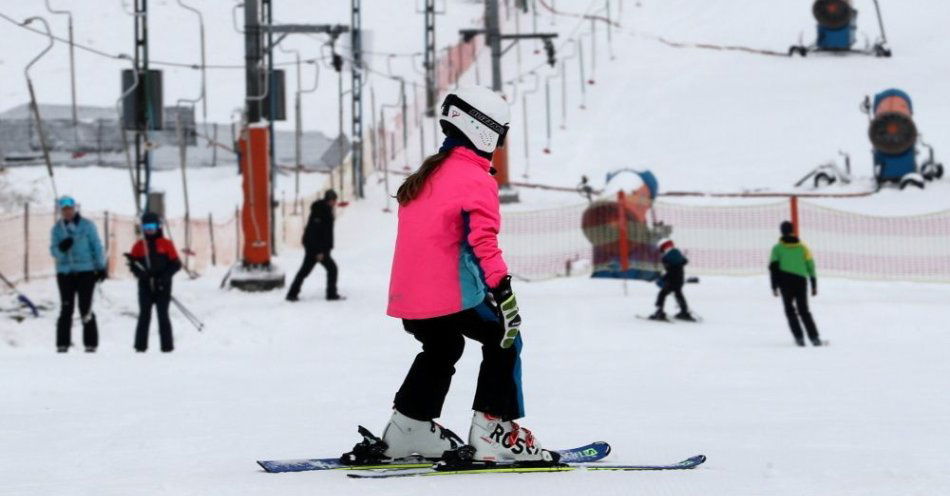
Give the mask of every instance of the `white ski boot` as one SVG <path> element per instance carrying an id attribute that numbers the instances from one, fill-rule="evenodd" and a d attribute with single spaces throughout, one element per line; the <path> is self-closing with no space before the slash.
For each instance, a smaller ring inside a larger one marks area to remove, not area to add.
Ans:
<path id="1" fill-rule="evenodd" d="M 482 412 L 475 411 L 469 435 L 469 445 L 475 449 L 474 461 L 501 462 L 538 462 L 546 464 L 556 464 L 560 455 L 544 449 L 529 430 L 519 426 L 515 421 L 506 421 Z"/>
<path id="2" fill-rule="evenodd" d="M 410 418 L 395 410 L 382 435 L 382 440 L 388 445 L 384 455 L 390 459 L 401 459 L 416 455 L 427 459 L 436 460 L 440 459 L 445 451 L 457 449 L 465 443 L 455 434 L 434 421 L 421 421 Z"/>

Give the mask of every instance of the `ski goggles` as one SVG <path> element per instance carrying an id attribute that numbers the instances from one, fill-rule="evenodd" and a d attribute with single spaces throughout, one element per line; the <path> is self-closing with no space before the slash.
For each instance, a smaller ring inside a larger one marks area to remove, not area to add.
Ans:
<path id="1" fill-rule="evenodd" d="M 446 97 L 442 107 L 442 116 L 448 116 L 450 106 L 454 106 L 493 131 L 499 136 L 496 147 L 503 147 L 506 135 L 509 129 L 509 126 L 498 122 L 478 110 L 454 94 L 451 94 Z"/>
<path id="2" fill-rule="evenodd" d="M 142 229 L 145 231 L 156 231 L 160 228 L 158 223 L 146 223 L 142 225 Z"/>
<path id="3" fill-rule="evenodd" d="M 74 199 L 70 197 L 61 197 L 58 202 L 60 208 L 75 208 L 76 203 Z"/>

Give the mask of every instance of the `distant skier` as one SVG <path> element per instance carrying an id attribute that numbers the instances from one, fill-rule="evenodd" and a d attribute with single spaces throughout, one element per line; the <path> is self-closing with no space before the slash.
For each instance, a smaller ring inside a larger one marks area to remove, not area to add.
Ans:
<path id="1" fill-rule="evenodd" d="M 664 273 L 658 282 L 661 288 L 656 301 L 657 310 L 649 318 L 653 320 L 668 320 L 664 309 L 667 296 L 673 292 L 680 310 L 674 317 L 679 320 L 690 321 L 696 321 L 695 317 L 690 313 L 687 302 L 682 292 L 685 281 L 684 268 L 688 263 L 688 259 L 674 246 L 674 242 L 669 239 L 663 239 L 657 245 L 661 255 L 661 262 L 664 268 Z"/>
<path id="2" fill-rule="evenodd" d="M 57 281 L 61 302 L 61 309 L 57 324 L 56 344 L 58 352 L 67 352 L 71 344 L 72 317 L 77 296 L 83 330 L 83 341 L 86 352 L 95 352 L 98 345 L 98 331 L 96 317 L 92 310 L 93 296 L 96 282 L 106 279 L 106 267 L 102 245 L 95 224 L 79 215 L 75 200 L 67 195 L 58 199 L 61 217 L 51 229 L 51 238 L 50 251 L 56 262 Z"/>
<path id="3" fill-rule="evenodd" d="M 530 431 L 513 422 L 524 415 L 521 385 L 521 318 L 497 237 L 500 225 L 498 186 L 492 176 L 491 157 L 497 146 L 503 145 L 509 122 L 509 108 L 503 97 L 483 87 L 468 87 L 449 94 L 442 103 L 440 125 L 446 137 L 438 153 L 430 157 L 398 187 L 398 229 L 390 282 L 388 315 L 402 319 L 404 329 L 422 344 L 422 351 L 416 357 L 394 399 L 394 411 L 381 439 L 388 445 L 383 457 L 397 459 L 416 454 L 435 460 L 464 441 L 432 420 L 440 417 L 456 364 L 462 354 L 466 337 L 481 343 L 483 357 L 473 404 L 474 413 L 467 443 L 474 448 L 474 460 L 556 461 L 558 455 L 544 450 Z"/>
<path id="4" fill-rule="evenodd" d="M 815 346 L 822 346 L 819 335 L 808 306 L 807 280 L 811 279 L 811 296 L 817 296 L 817 282 L 815 264 L 810 251 L 805 244 L 801 243 L 791 222 L 785 221 L 780 225 L 781 236 L 780 241 L 772 249 L 769 267 L 773 294 L 777 297 L 781 294 L 785 312 L 792 333 L 798 346 L 806 346 L 799 318 L 804 325 L 811 343 Z"/>
<path id="5" fill-rule="evenodd" d="M 317 263 L 323 265 L 327 272 L 326 295 L 327 300 L 338 300 L 342 298 L 337 289 L 338 268 L 331 256 L 331 251 L 334 246 L 334 215 L 333 210 L 337 203 L 337 193 L 331 189 L 326 191 L 322 200 L 315 201 L 311 206 L 311 212 L 301 241 L 305 249 L 305 254 L 303 262 L 285 298 L 289 301 L 298 301 L 302 284 Z"/>
<path id="6" fill-rule="evenodd" d="M 172 241 L 164 237 L 158 215 L 148 212 L 141 217 L 141 226 L 143 237 L 134 244 L 130 253 L 126 254 L 130 269 L 138 279 L 138 291 L 139 313 L 134 344 L 134 349 L 138 352 L 146 352 L 148 343 L 152 306 L 156 308 L 159 327 L 160 346 L 162 352 L 171 352 L 174 348 L 171 322 L 168 313 L 171 300 L 172 278 L 182 267 L 177 251 Z"/>

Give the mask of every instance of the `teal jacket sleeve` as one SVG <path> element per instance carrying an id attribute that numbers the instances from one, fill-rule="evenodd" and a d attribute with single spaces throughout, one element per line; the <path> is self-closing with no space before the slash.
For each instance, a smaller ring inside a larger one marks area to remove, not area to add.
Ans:
<path id="1" fill-rule="evenodd" d="M 65 261 L 65 253 L 58 248 L 59 243 L 65 238 L 65 232 L 61 227 L 59 221 L 51 228 L 50 241 L 50 252 L 52 256 L 57 262 L 61 262 Z"/>

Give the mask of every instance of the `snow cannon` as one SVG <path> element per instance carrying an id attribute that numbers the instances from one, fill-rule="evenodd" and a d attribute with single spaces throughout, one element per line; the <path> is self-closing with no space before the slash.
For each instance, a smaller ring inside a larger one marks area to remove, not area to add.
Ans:
<path id="1" fill-rule="evenodd" d="M 875 176 L 879 184 L 890 182 L 897 183 L 902 189 L 910 184 L 923 189 L 925 181 L 942 178 L 943 166 L 934 160 L 932 147 L 921 140 L 913 118 L 913 104 L 909 95 L 900 89 L 888 89 L 875 95 L 872 104 L 867 97 L 863 107 L 871 118 L 868 134 L 872 144 Z M 929 156 L 918 169 L 916 146 L 918 142 L 929 150 Z"/>
<path id="2" fill-rule="evenodd" d="M 813 52 L 850 53 L 890 57 L 892 52 L 887 48 L 883 22 L 877 0 L 874 0 L 880 32 L 879 38 L 875 44 L 862 50 L 857 50 L 853 48 L 856 41 L 858 11 L 853 7 L 853 0 L 815 0 L 812 6 L 812 12 L 817 24 L 817 38 L 814 44 L 810 46 L 806 46 L 801 43 L 790 47 L 788 52 L 791 57 L 797 53 L 804 57 Z"/>
<path id="3" fill-rule="evenodd" d="M 811 10 L 817 22 L 817 44 L 820 50 L 835 51 L 850 50 L 855 42 L 857 11 L 851 6 L 851 0 L 816 0 Z"/>

